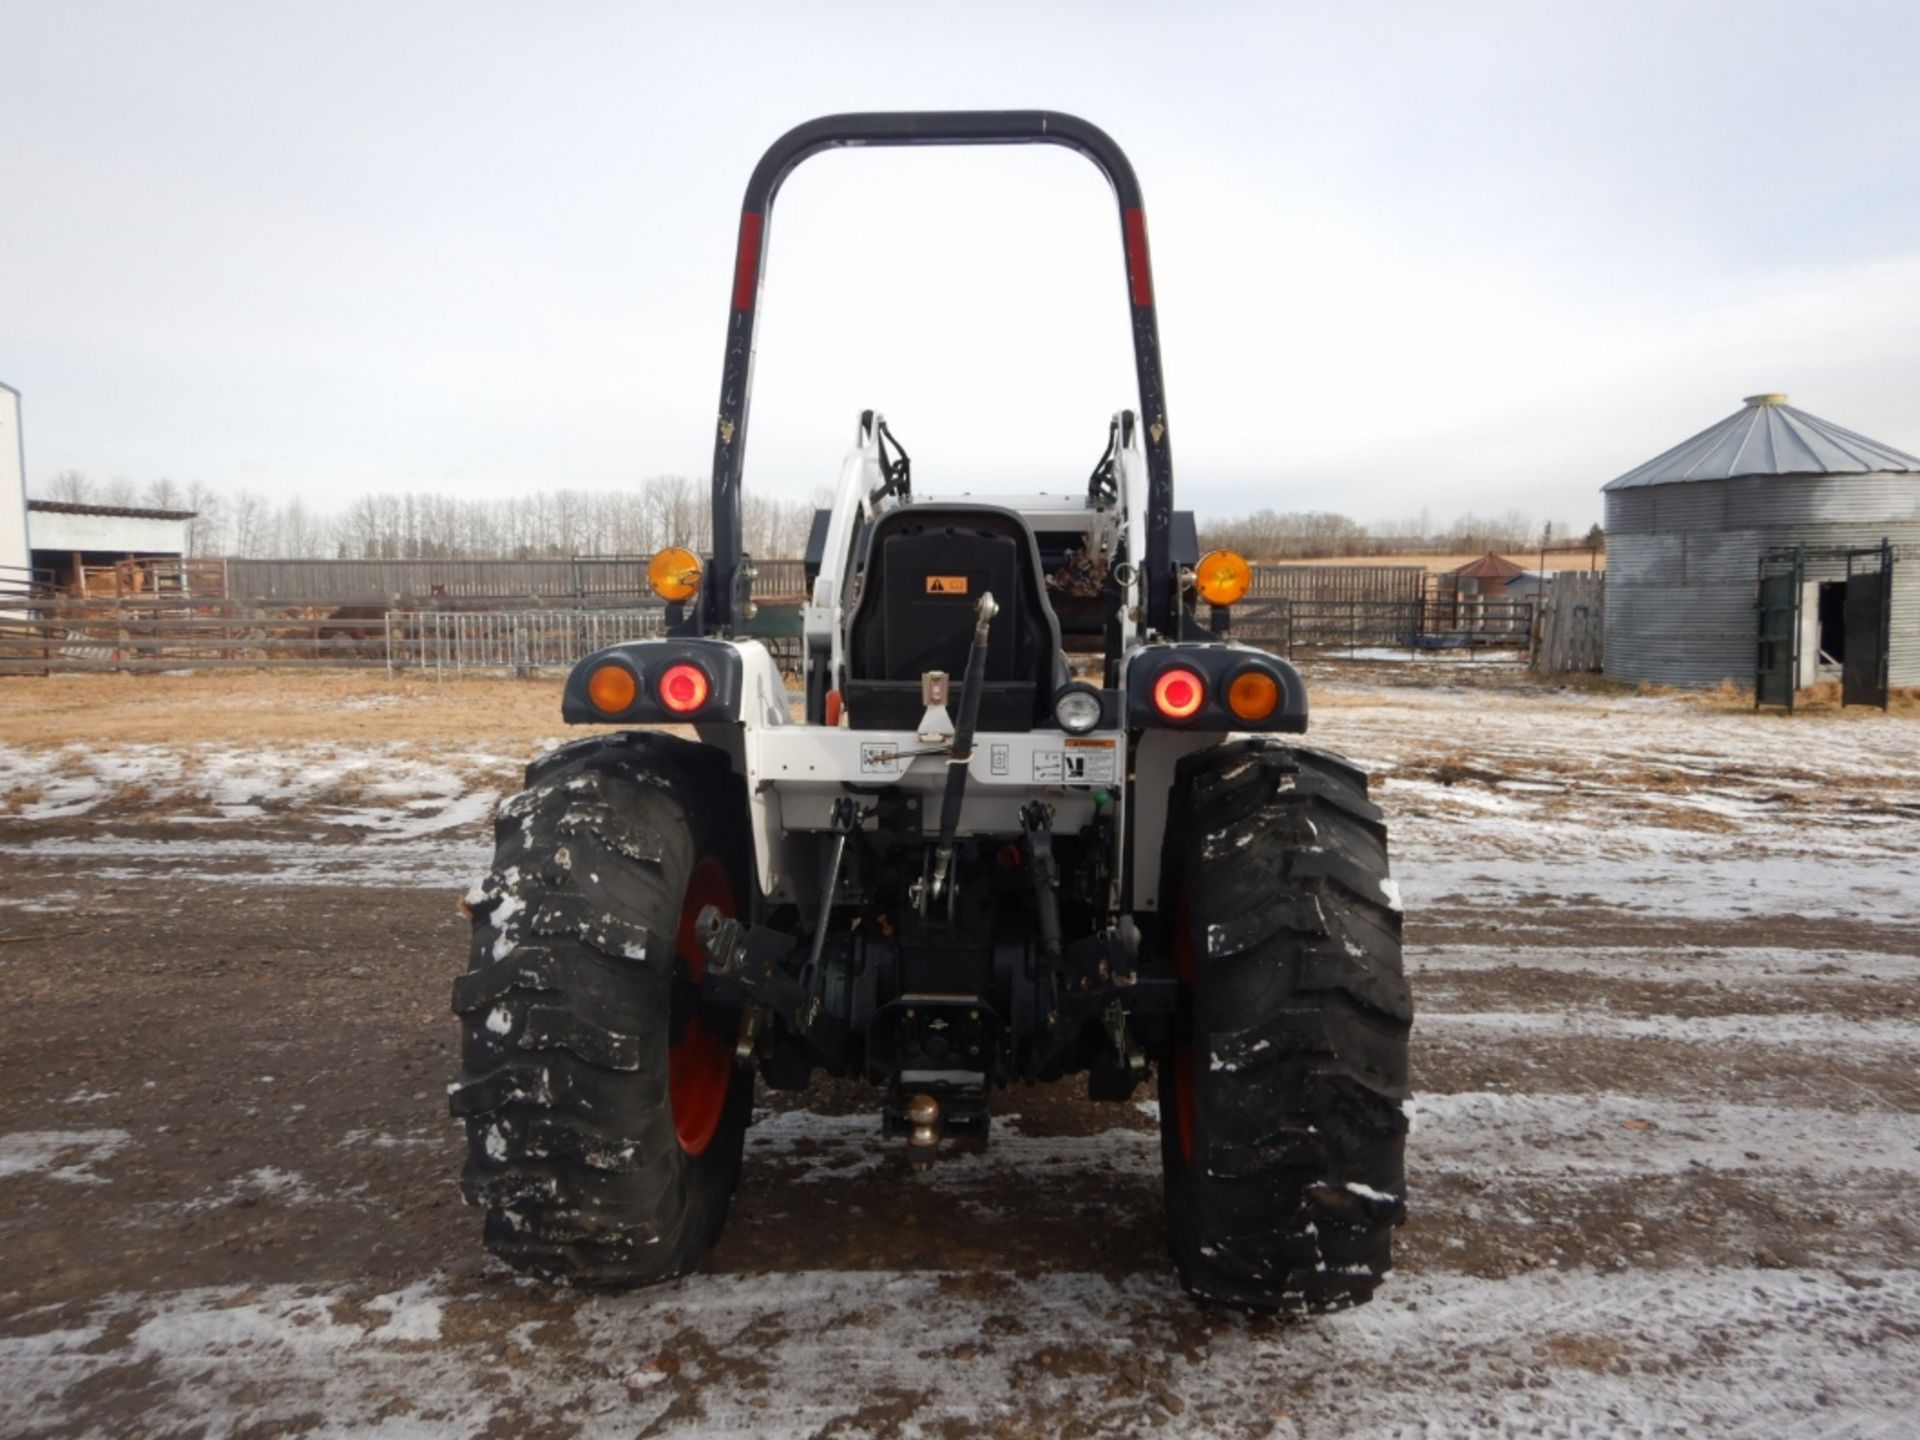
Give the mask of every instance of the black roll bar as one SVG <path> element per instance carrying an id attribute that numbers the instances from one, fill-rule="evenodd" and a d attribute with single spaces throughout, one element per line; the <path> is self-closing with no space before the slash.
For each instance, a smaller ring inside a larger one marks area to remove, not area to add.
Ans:
<path id="1" fill-rule="evenodd" d="M 1137 178 L 1124 152 L 1105 132 L 1079 117 L 1048 111 L 858 112 L 821 117 L 790 130 L 765 151 L 748 182 L 740 222 L 712 476 L 712 566 L 701 597 L 701 630 L 729 635 L 740 622 L 748 590 L 742 576 L 741 483 L 750 398 L 755 320 L 773 201 L 789 173 L 809 156 L 837 147 L 1043 143 L 1065 146 L 1089 158 L 1112 184 L 1118 204 L 1149 480 L 1145 575 L 1147 624 L 1170 637 L 1178 634 L 1178 587 L 1171 555 L 1173 475 L 1145 219 Z"/>

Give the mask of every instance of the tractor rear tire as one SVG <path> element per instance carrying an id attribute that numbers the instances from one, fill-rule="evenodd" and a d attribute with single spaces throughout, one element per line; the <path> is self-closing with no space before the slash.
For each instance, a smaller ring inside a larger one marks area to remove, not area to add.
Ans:
<path id="1" fill-rule="evenodd" d="M 473 923 L 470 969 L 454 986 L 453 1007 L 463 1026 L 463 1070 L 449 1106 L 466 1124 L 470 1146 L 462 1184 L 468 1202 L 485 1208 L 484 1243 L 501 1260 L 537 1276 L 595 1285 L 643 1284 L 671 1278 L 695 1268 L 718 1236 L 738 1180 L 753 1091 L 752 1073 L 734 1063 L 739 1017 L 700 983 L 706 958 L 693 938 L 693 921 L 707 903 L 742 914 L 749 880 L 739 839 L 745 798 L 724 757 L 672 736 L 624 735 L 566 745 L 529 768 L 526 789 L 499 808 L 493 870 L 466 896 Z"/>
<path id="2" fill-rule="evenodd" d="M 1411 997 L 1402 972 L 1399 896 L 1389 876 L 1385 825 L 1366 795 L 1365 774 L 1333 756 L 1268 740 L 1237 741 L 1187 758 L 1179 767 L 1174 834 L 1188 837 L 1185 851 L 1168 861 L 1172 957 L 1183 995 L 1174 1043 L 1160 1063 L 1161 1131 L 1171 1251 L 1184 1287 L 1198 1298 L 1259 1310 L 1320 1314 L 1364 1303 L 1390 1269 L 1392 1231 L 1404 1218 L 1404 1159 Z"/>

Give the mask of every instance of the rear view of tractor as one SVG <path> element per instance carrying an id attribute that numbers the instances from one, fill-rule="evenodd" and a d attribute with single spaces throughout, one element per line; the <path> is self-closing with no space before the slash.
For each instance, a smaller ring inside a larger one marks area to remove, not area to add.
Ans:
<path id="1" fill-rule="evenodd" d="M 740 1172 L 755 1084 L 802 1091 L 816 1073 L 863 1078 L 874 1087 L 877 1127 L 915 1165 L 987 1140 L 993 1096 L 1006 1087 L 1083 1074 L 1092 1099 L 1125 1102 L 1151 1077 L 1157 1082 L 1171 1255 L 1193 1295 L 1253 1308 L 1314 1312 L 1365 1302 L 1389 1268 L 1392 1230 L 1402 1219 L 1409 999 L 1384 825 L 1358 769 L 1293 741 L 1307 726 L 1305 686 L 1284 660 L 1221 638 L 1250 573 L 1238 555 L 1198 555 L 1191 515 L 1177 510 L 1145 218 L 1131 164 L 1109 136 L 1076 117 L 1035 111 L 827 116 L 782 136 L 754 169 L 741 218 L 713 470 L 712 555 L 662 551 L 651 570 L 668 608 L 668 637 L 610 646 L 577 666 L 563 694 L 567 722 L 629 728 L 576 741 L 539 760 L 498 815 L 495 866 L 468 896 L 474 927 L 470 967 L 453 991 L 463 1030 L 463 1072 L 450 1102 L 471 1138 L 463 1185 L 495 1254 L 534 1274 L 598 1285 L 652 1282 L 692 1270 L 720 1233 Z M 740 501 L 756 314 L 773 197 L 798 162 L 833 146 L 1022 143 L 1067 145 L 1103 170 L 1117 197 L 1139 400 L 1090 432 L 1093 473 L 1052 493 L 949 499 L 917 492 L 907 454 L 877 412 L 861 413 L 830 509 L 817 516 L 807 558 L 804 700 L 791 696 L 764 645 L 745 637 L 755 569 L 741 548 Z"/>

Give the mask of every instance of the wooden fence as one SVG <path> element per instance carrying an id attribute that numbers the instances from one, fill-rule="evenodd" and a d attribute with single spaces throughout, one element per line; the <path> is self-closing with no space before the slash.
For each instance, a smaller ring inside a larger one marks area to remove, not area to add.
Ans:
<path id="1" fill-rule="evenodd" d="M 1560 572 L 1554 579 L 1542 606 L 1535 664 L 1542 672 L 1602 672 L 1604 660 L 1605 603 L 1605 573 Z"/>

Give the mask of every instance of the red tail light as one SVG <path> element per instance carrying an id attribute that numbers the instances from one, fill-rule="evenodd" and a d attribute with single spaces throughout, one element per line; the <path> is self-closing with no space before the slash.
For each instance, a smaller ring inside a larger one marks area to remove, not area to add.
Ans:
<path id="1" fill-rule="evenodd" d="M 1153 699 L 1156 708 L 1165 718 L 1182 722 L 1196 714 L 1204 702 L 1206 694 L 1205 682 L 1197 671 L 1181 666 L 1176 666 L 1164 671 L 1153 684 Z"/>
<path id="2" fill-rule="evenodd" d="M 687 714 L 699 710 L 706 702 L 710 692 L 710 683 L 706 672 L 696 665 L 682 662 L 669 666 L 661 675 L 655 686 L 655 693 L 662 704 L 674 713 Z"/>

